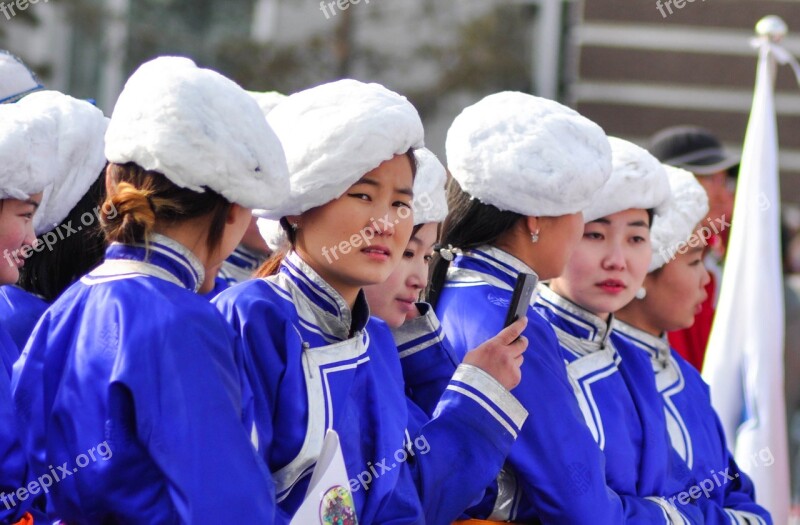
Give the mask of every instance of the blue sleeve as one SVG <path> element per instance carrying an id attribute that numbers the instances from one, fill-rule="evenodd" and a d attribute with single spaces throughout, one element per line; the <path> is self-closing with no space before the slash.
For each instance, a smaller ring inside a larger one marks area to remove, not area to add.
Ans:
<path id="1" fill-rule="evenodd" d="M 485 372 L 471 365 L 461 365 L 452 377 L 435 410 L 434 417 L 430 419 L 410 401 L 410 446 L 416 453 L 410 461 L 428 524 L 447 524 L 458 518 L 472 505 L 482 498 L 487 488 L 496 479 L 528 413 L 505 388 Z M 459 480 L 457 489 L 450 483 L 454 478 Z M 414 426 L 414 419 L 420 424 Z"/>
<path id="2" fill-rule="evenodd" d="M 490 376 L 474 366 L 457 364 L 455 354 L 445 338 L 437 317 L 428 304 L 419 303 L 421 315 L 392 331 L 399 351 L 409 402 L 410 421 L 409 428 L 414 443 L 421 442 L 433 453 L 419 454 L 411 463 L 426 515 L 426 523 L 450 523 L 487 494 L 487 488 L 497 477 L 527 415 L 526 411 L 506 389 Z M 460 480 L 459 490 L 452 490 L 446 479 L 455 477 Z"/>
<path id="3" fill-rule="evenodd" d="M 531 420 L 522 428 L 522 434 L 512 449 L 509 461 L 514 467 L 523 491 L 535 511 L 522 517 L 528 519 L 537 517 L 544 523 L 655 523 L 664 521 L 664 511 L 658 505 L 642 498 L 620 497 L 607 487 L 605 479 L 605 460 L 580 413 L 562 363 L 555 335 L 533 317 L 539 314 L 529 312 L 530 321 L 524 333 L 530 342 L 522 367 L 522 382 L 512 393 L 529 411 Z"/>
<path id="4" fill-rule="evenodd" d="M 715 448 L 713 456 L 714 464 L 720 466 L 715 470 L 703 473 L 708 475 L 705 479 L 695 480 L 695 484 L 701 492 L 698 502 L 703 511 L 706 523 L 713 524 L 745 524 L 760 525 L 773 524 L 772 518 L 768 511 L 755 502 L 755 487 L 747 474 L 740 469 L 728 448 L 724 429 L 711 403 L 709 388 L 698 372 L 673 350 L 672 353 L 687 382 L 695 387 L 696 396 L 703 398 L 696 400 L 700 409 L 701 419 L 697 422 L 708 427 L 707 433 L 716 438 L 709 441 Z"/>
<path id="5" fill-rule="evenodd" d="M 120 322 L 122 346 L 142 350 L 127 352 L 127 359 L 116 372 L 111 388 L 109 407 L 130 405 L 135 415 L 135 434 L 168 480 L 171 499 L 183 523 L 218 522 L 256 522 L 271 523 L 274 518 L 274 489 L 271 476 L 252 445 L 249 433 L 242 424 L 241 385 L 233 356 L 233 335 L 216 310 L 206 304 L 208 315 L 189 323 L 173 324 L 162 330 L 143 330 Z M 123 425 L 115 434 L 123 439 L 131 431 Z"/>
<path id="6" fill-rule="evenodd" d="M 0 325 L 4 325 L 19 351 L 24 348 L 39 319 L 44 313 L 48 307 L 48 303 L 36 296 L 14 285 L 0 286 Z"/>
<path id="7" fill-rule="evenodd" d="M 772 525 L 773 521 L 770 513 L 755 502 L 755 488 L 747 474 L 741 470 L 730 452 L 725 447 L 724 455 L 727 468 L 719 472 L 710 473 L 708 478 L 697 483 L 698 490 L 702 491 L 702 495 L 698 500 L 705 516 L 705 522 L 709 524 L 729 524 Z M 723 429 L 719 419 L 715 416 L 717 429 L 720 436 L 720 442 L 724 448 L 726 442 Z"/>
<path id="8" fill-rule="evenodd" d="M 682 513 L 662 495 L 646 498 L 629 495 L 618 495 L 607 486 L 605 474 L 605 458 L 593 438 L 579 410 L 560 355 L 557 339 L 547 322 L 532 309 L 528 309 L 529 323 L 524 332 L 529 341 L 522 368 L 522 381 L 511 393 L 530 414 L 511 450 L 507 463 L 515 473 L 522 499 L 511 507 L 518 505 L 518 513 L 510 518 L 523 521 L 537 519 L 546 524 L 581 523 L 691 523 L 702 522 L 694 508 Z M 463 343 L 464 348 L 455 348 L 456 354 L 462 354 L 492 336 L 492 328 L 501 326 L 505 308 L 491 309 L 488 305 L 481 313 L 482 323 L 469 323 L 465 317 L 457 315 L 443 322 L 443 326 L 459 327 L 455 337 Z M 454 304 L 456 312 L 465 312 L 475 306 L 462 299 Z M 474 517 L 487 519 L 484 508 L 482 514 L 470 513 Z"/>
<path id="9" fill-rule="evenodd" d="M 0 523 L 12 523 L 22 518 L 31 505 L 32 497 L 21 502 L 14 496 L 14 492 L 25 487 L 29 475 L 26 456 L 22 447 L 18 431 L 18 426 L 13 402 L 10 375 L 4 365 L 0 369 L 0 427 L 0 493 Z M 2 348 L 11 346 L 10 338 L 0 329 L 0 352 L 13 352 L 14 348 Z"/>
<path id="10" fill-rule="evenodd" d="M 739 468 L 729 451 L 725 450 L 729 458 L 730 472 L 736 479 L 733 482 L 726 484 L 724 508 L 726 513 L 733 518 L 739 521 L 734 521 L 737 523 L 743 518 L 747 519 L 751 524 L 766 525 L 772 525 L 773 521 L 769 512 L 764 508 L 756 503 L 755 498 L 755 488 L 749 476 Z"/>
<path id="11" fill-rule="evenodd" d="M 417 303 L 422 315 L 406 322 L 400 327 L 391 331 L 398 348 L 406 390 L 417 406 L 423 410 L 428 416 L 432 416 L 459 363 L 451 347 L 445 337 L 439 321 L 430 305 L 423 303 Z"/>
<path id="12" fill-rule="evenodd" d="M 300 356 L 292 360 L 287 354 L 289 348 L 301 348 L 302 342 L 299 335 L 291 324 L 283 321 L 284 316 L 273 310 L 273 304 L 265 300 L 259 300 L 255 293 L 240 293 L 247 287 L 259 287 L 254 283 L 240 284 L 225 291 L 211 301 L 237 333 L 237 353 L 242 361 L 246 378 L 253 392 L 252 418 L 255 425 L 256 443 L 258 451 L 270 470 L 274 470 L 274 464 L 287 463 L 286 459 L 274 457 L 273 442 L 275 438 L 274 419 L 280 417 L 281 411 L 292 411 L 303 414 L 303 395 L 293 399 L 281 397 L 281 392 L 287 387 L 297 392 L 305 392 L 305 385 L 300 382 L 304 376 L 300 364 Z M 275 523 L 289 523 L 292 517 L 278 504 Z M 294 432 L 306 429 L 298 425 L 283 430 L 288 442 L 292 440 Z"/>

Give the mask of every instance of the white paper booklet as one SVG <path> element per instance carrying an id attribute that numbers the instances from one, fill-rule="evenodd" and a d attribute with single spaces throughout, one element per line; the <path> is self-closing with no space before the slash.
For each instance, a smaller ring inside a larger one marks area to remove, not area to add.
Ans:
<path id="1" fill-rule="evenodd" d="M 355 507 L 349 485 L 349 481 L 338 436 L 334 430 L 329 429 L 326 434 L 321 452 L 311 478 L 305 498 L 289 525 L 357 525 L 358 521 L 356 515 Z"/>

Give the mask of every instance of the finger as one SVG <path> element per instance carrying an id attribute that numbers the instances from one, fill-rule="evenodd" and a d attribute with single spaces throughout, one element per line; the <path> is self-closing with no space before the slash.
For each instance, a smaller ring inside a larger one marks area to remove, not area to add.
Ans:
<path id="1" fill-rule="evenodd" d="M 520 338 L 504 348 L 504 352 L 512 358 L 516 358 L 522 355 L 527 349 L 528 343 L 528 339 L 524 336 L 520 336 Z"/>
<path id="2" fill-rule="evenodd" d="M 500 343 L 505 346 L 509 345 L 519 337 L 527 325 L 527 316 L 519 318 L 513 323 L 498 333 L 497 337 Z"/>

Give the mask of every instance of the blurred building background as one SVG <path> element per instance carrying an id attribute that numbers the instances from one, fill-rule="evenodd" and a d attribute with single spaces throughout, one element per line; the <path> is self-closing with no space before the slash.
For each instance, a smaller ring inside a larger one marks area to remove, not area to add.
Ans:
<path id="1" fill-rule="evenodd" d="M 81 97 L 94 98 L 108 114 L 128 74 L 143 61 L 160 54 L 182 54 L 230 76 L 248 89 L 290 92 L 344 76 L 377 81 L 409 96 L 424 116 L 430 148 L 442 154 L 446 128 L 461 108 L 485 95 L 503 89 L 521 90 L 565 102 L 599 123 L 607 132 L 644 144 L 652 133 L 668 125 L 692 123 L 712 129 L 731 149 L 740 150 L 752 95 L 756 56 L 749 44 L 755 22 L 767 13 L 782 16 L 791 29 L 786 47 L 800 55 L 800 4 L 795 0 L 592 0 L 587 2 L 556 0 L 341 0 L 224 0 L 40 0 L 9 20 L 0 14 L 0 43 L 37 69 L 47 85 Z M 800 204 L 800 91 L 787 67 L 777 76 L 783 198 Z"/>
<path id="2" fill-rule="evenodd" d="M 672 124 L 695 123 L 715 131 L 732 150 L 740 149 L 752 94 L 756 58 L 749 44 L 755 22 L 766 14 L 780 14 L 791 28 L 800 28 L 800 6 L 796 0 L 593 0 L 589 2 L 554 0 L 351 0 L 338 2 L 311 0 L 40 0 L 9 19 L 0 14 L 0 45 L 11 50 L 33 66 L 48 86 L 94 100 L 108 113 L 128 74 L 144 60 L 165 53 L 187 55 L 234 78 L 248 89 L 292 92 L 314 84 L 346 76 L 380 82 L 407 95 L 419 108 L 427 125 L 429 146 L 441 154 L 447 126 L 460 109 L 490 92 L 515 88 L 568 103 L 600 124 L 610 133 L 642 143 L 655 131 Z M 800 94 L 789 69 L 779 72 L 778 92 L 783 199 L 800 204 L 800 132 Z M 789 50 L 800 53 L 800 31 L 785 42 Z"/>

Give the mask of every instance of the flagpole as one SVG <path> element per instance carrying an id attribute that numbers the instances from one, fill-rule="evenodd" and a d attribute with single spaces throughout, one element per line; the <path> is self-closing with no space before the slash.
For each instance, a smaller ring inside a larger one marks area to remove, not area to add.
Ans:
<path id="1" fill-rule="evenodd" d="M 780 244 L 780 205 L 777 121 L 775 108 L 774 85 L 777 63 L 797 63 L 780 44 L 787 32 L 786 24 L 777 16 L 768 16 L 758 22 L 753 46 L 758 48 L 758 62 L 753 101 L 745 136 L 730 235 L 717 307 L 702 374 L 709 384 L 713 404 L 725 429 L 729 445 L 741 470 L 748 474 L 754 483 L 757 502 L 769 510 L 776 525 L 787 525 L 790 504 L 787 439 L 784 386 L 784 322 L 783 283 Z"/>

